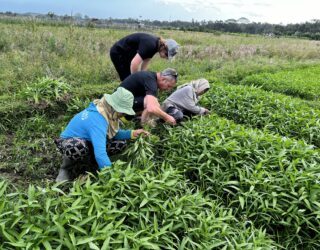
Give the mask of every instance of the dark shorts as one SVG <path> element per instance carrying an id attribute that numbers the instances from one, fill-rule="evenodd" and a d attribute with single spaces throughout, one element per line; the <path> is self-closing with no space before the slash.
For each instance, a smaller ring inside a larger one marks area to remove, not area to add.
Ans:
<path id="1" fill-rule="evenodd" d="M 67 157 L 71 160 L 76 161 L 80 161 L 85 159 L 88 158 L 93 155 L 93 147 L 90 141 L 78 138 L 69 138 L 67 139 L 59 138 L 54 140 L 55 143 L 58 149 L 62 155 Z M 109 155 L 113 155 L 118 153 L 123 150 L 126 146 L 127 144 L 125 140 L 112 140 L 107 143 L 107 151 Z"/>
<path id="2" fill-rule="evenodd" d="M 111 60 L 114 65 L 117 72 L 119 76 L 121 81 L 122 81 L 131 74 L 130 68 L 131 62 L 129 59 L 124 57 L 117 49 L 113 48 L 111 48 L 110 52 L 110 56 Z"/>
<path id="3" fill-rule="evenodd" d="M 166 113 L 173 117 L 176 121 L 176 122 L 180 122 L 182 121 L 184 117 L 184 113 L 179 109 L 175 107 L 172 106 L 172 107 L 167 108 Z"/>

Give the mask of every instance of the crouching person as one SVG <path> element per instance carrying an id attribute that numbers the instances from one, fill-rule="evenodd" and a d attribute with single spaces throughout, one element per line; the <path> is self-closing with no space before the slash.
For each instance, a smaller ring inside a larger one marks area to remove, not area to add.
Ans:
<path id="1" fill-rule="evenodd" d="M 121 87 L 120 87 L 112 95 L 106 94 L 100 99 L 96 100 L 92 103 L 86 109 L 74 116 L 60 136 L 55 142 L 63 157 L 63 162 L 56 180 L 58 182 L 72 179 L 71 177 L 72 169 L 76 164 L 82 161 L 89 162 L 91 157 L 95 160 L 100 170 L 104 168 L 112 165 L 108 155 L 116 153 L 124 148 L 126 144 L 125 140 L 135 138 L 140 134 L 148 135 L 149 133 L 143 129 L 133 130 L 121 130 L 119 127 L 119 118 L 125 115 L 134 115 L 135 113 L 132 108 L 134 98 L 131 92 Z"/>
<path id="2" fill-rule="evenodd" d="M 171 116 L 174 117 L 177 122 L 181 122 L 185 116 L 190 117 L 193 115 L 204 115 L 209 113 L 209 110 L 198 105 L 199 100 L 201 95 L 208 91 L 210 87 L 209 82 L 205 79 L 198 79 L 182 85 L 178 87 L 176 91 L 175 91 L 165 100 L 161 106 L 164 111 Z"/>

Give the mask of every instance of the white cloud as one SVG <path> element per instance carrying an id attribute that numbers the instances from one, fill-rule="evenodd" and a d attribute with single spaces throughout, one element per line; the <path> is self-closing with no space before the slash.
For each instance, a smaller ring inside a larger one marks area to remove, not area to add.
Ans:
<path id="1" fill-rule="evenodd" d="M 196 12 L 203 9 L 210 9 L 219 10 L 218 5 L 213 3 L 217 1 L 211 0 L 202 1 L 200 0 L 157 0 L 155 1 L 166 5 L 178 5 L 183 8 L 189 12 Z"/>
<path id="2" fill-rule="evenodd" d="M 212 18 L 223 20 L 231 18 L 247 17 L 253 19 L 250 21 L 277 23 L 289 23 L 302 22 L 314 19 L 319 19 L 320 1 L 316 0 L 259 0 L 224 0 L 226 1 L 218 0 L 155 0 L 157 3 L 169 5 L 174 5 L 187 11 L 196 17 L 199 16 L 204 17 L 208 20 L 212 20 Z"/>
<path id="3" fill-rule="evenodd" d="M 255 6 L 270 7 L 273 5 L 270 3 L 256 2 L 252 4 Z"/>
<path id="4" fill-rule="evenodd" d="M 179 5 L 183 7 L 183 8 L 194 9 L 192 10 L 208 8 L 219 9 L 223 6 L 239 7 L 243 7 L 255 5 L 260 6 L 258 5 L 265 6 L 270 4 L 264 3 L 257 3 L 256 0 L 227 0 L 223 1 L 219 0 L 156 0 L 157 2 L 168 5 L 173 4 Z"/>

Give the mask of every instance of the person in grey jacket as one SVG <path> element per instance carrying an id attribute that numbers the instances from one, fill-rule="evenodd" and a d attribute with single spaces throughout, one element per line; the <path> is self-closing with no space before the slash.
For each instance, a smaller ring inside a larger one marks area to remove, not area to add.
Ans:
<path id="1" fill-rule="evenodd" d="M 209 114 L 209 110 L 205 108 L 198 105 L 199 100 L 201 95 L 208 91 L 210 87 L 209 82 L 205 79 L 201 79 L 195 80 L 185 84 L 179 86 L 177 90 L 172 93 L 163 103 L 161 107 L 165 112 L 174 117 L 177 122 L 181 121 L 184 116 L 201 115 Z"/>

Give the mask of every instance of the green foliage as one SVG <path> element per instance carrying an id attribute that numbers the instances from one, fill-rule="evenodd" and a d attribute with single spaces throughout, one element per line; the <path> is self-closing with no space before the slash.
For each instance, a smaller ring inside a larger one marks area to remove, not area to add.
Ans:
<path id="1" fill-rule="evenodd" d="M 155 141 L 154 137 L 155 138 L 157 136 L 152 135 L 149 137 L 145 137 L 139 136 L 131 147 L 128 148 L 125 153 L 124 153 L 126 157 L 128 162 L 130 162 L 134 165 L 139 166 L 153 166 L 154 164 L 153 159 L 155 155 L 154 150 L 155 145 L 150 142 L 152 139 L 154 143 Z"/>
<path id="2" fill-rule="evenodd" d="M 287 71 L 281 71 L 273 74 L 269 73 L 255 74 L 247 77 L 240 82 L 240 84 L 249 85 L 260 86 L 264 89 L 282 93 L 298 97 L 309 100 L 320 100 L 320 81 L 319 77 L 320 71 L 320 67 L 319 66 L 313 67 Z"/>
<path id="3" fill-rule="evenodd" d="M 286 249 L 290 249 L 299 244 L 307 248 L 313 246 L 314 250 L 319 240 L 319 224 L 320 192 L 319 185 L 320 157 L 319 153 L 303 142 L 268 134 L 257 130 L 252 130 L 212 115 L 208 117 L 190 121 L 183 124 L 183 129 L 170 129 L 168 137 L 162 145 L 163 158 L 177 169 L 184 172 L 186 177 L 214 200 L 218 199 L 236 212 L 238 218 L 243 218 L 256 227 L 266 228 L 267 232 L 277 238 L 277 242 Z"/>
<path id="4" fill-rule="evenodd" d="M 253 87 L 228 85 L 217 82 L 237 84 L 249 75 L 269 72 L 267 76 L 298 77 L 293 88 L 299 88 L 300 81 L 305 84 L 299 92 L 311 93 L 302 78 L 315 79 L 320 58 L 319 46 L 311 41 L 285 38 L 271 39 L 265 37 L 183 32 L 175 30 L 154 30 L 155 35 L 174 38 L 183 46 L 173 62 L 160 59 L 157 54 L 152 60 L 149 69 L 157 72 L 167 67 L 175 67 L 179 73 L 179 83 L 204 77 L 210 80 L 212 88 L 201 100 L 201 104 L 211 108 L 212 112 L 230 119 L 226 120 L 214 115 L 194 119 L 175 127 L 160 125 L 151 130 L 153 137 L 141 137 L 130 143 L 124 154 L 112 156 L 113 167 L 94 175 L 90 174 L 72 183 L 58 185 L 52 184 L 62 159 L 53 142 L 73 115 L 86 107 L 89 102 L 113 91 L 120 82 L 108 54 L 113 43 L 133 31 L 76 27 L 72 24 L 46 26 L 34 20 L 17 23 L 0 23 L 0 148 L 0 178 L 10 181 L 0 181 L 0 249 L 7 249 L 319 249 L 319 186 L 320 161 L 319 150 L 312 145 L 319 146 L 319 102 L 315 99 L 311 102 L 291 98 Z M 137 126 L 130 122 L 124 128 Z M 164 99 L 169 93 L 163 93 L 160 99 Z M 230 120 L 243 124 L 238 126 Z"/>
<path id="5" fill-rule="evenodd" d="M 67 105 L 67 109 L 68 113 L 75 114 L 82 111 L 84 109 L 88 106 L 90 102 L 89 98 L 87 98 L 84 100 L 81 99 L 77 97 L 71 99 L 69 103 Z"/>
<path id="6" fill-rule="evenodd" d="M 31 115 L 32 111 L 28 105 L 22 101 L 13 96 L 9 96 L 5 95 L 7 96 L 1 96 L 0 101 L 0 114 L 1 118 L 0 129 L 0 133 L 8 131 L 13 131 L 15 126 L 23 117 L 27 117 Z"/>
<path id="7" fill-rule="evenodd" d="M 264 91 L 258 88 L 245 86 L 239 86 L 220 84 L 216 82 L 211 85 L 213 85 L 211 89 L 202 100 L 203 104 L 211 108 L 213 112 L 239 123 L 245 124 L 249 126 L 272 131 L 284 136 L 293 137 L 306 140 L 309 143 L 320 147 L 320 110 L 311 107 L 306 103 L 299 99 L 295 99 L 279 94 Z"/>
<path id="8" fill-rule="evenodd" d="M 0 182 L 0 197 L 1 211 L 0 226 L 1 248 L 12 249 L 16 247 L 37 249 L 42 248 L 57 249 L 61 248 L 76 249 L 129 249 L 219 249 L 223 246 L 232 249 L 240 247 L 246 249 L 266 248 L 271 249 L 275 248 L 275 243 L 267 237 L 265 231 L 256 229 L 252 226 L 236 220 L 231 209 L 227 209 L 208 199 L 198 192 L 192 193 L 185 182 L 181 181 L 182 175 L 169 166 L 163 166 L 161 173 L 157 174 L 149 168 L 141 169 L 117 163 L 112 171 L 107 170 L 98 175 L 98 179 L 88 178 L 83 184 L 79 181 L 75 182 L 69 193 L 65 193 L 61 186 L 56 185 L 46 188 L 37 188 L 31 185 L 25 193 L 15 192 L 7 193 L 7 182 Z"/>
<path id="9" fill-rule="evenodd" d="M 14 136 L 9 134 L 5 137 L 5 141 L 0 148 L 1 159 L 0 168 L 5 171 L 11 173 L 11 172 L 18 176 L 23 176 L 24 178 L 36 180 L 42 182 L 56 174 L 56 170 L 60 163 L 60 156 L 56 149 L 53 139 L 59 136 L 63 127 L 67 122 L 64 117 L 56 118 L 49 118 L 42 114 L 35 114 L 34 116 L 20 120 L 15 125 L 15 132 Z"/>
<path id="10" fill-rule="evenodd" d="M 31 84 L 27 85 L 25 89 L 21 91 L 21 96 L 26 99 L 37 105 L 43 103 L 46 105 L 52 105 L 52 102 L 63 101 L 67 98 L 69 93 L 70 93 L 71 87 L 68 83 L 65 82 L 61 79 L 52 79 L 48 77 L 44 77 L 39 79 L 35 82 Z"/>
<path id="11" fill-rule="evenodd" d="M 9 48 L 9 44 L 8 40 L 4 35 L 0 33 L 0 52 L 6 52 Z"/>

